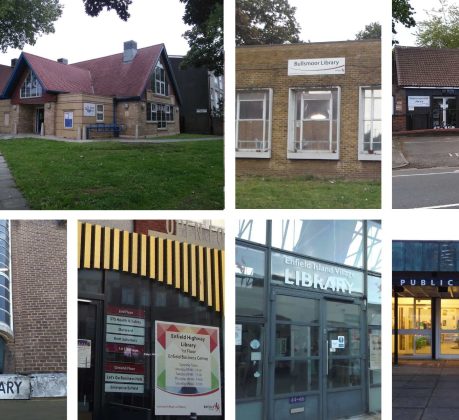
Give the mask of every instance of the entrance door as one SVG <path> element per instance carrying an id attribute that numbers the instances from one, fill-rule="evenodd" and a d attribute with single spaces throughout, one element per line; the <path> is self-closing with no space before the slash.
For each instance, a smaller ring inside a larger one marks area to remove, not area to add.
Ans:
<path id="1" fill-rule="evenodd" d="M 35 134 L 40 134 L 41 132 L 41 128 L 43 123 L 44 125 L 44 108 L 37 108 L 36 111 L 36 115 L 35 122 L 36 120 L 35 129 Z"/>
<path id="2" fill-rule="evenodd" d="M 433 128 L 456 128 L 456 97 L 433 97 Z"/>
<path id="3" fill-rule="evenodd" d="M 438 341 L 440 344 L 440 351 L 436 353 L 439 354 L 441 358 L 450 358 L 459 359 L 459 299 L 440 299 L 440 316 L 436 318 L 440 319 L 440 325 L 439 332 L 440 336 Z"/>
<path id="4" fill-rule="evenodd" d="M 100 301 L 79 300 L 78 305 L 78 420 L 95 420 L 99 419 L 100 405 L 100 375 L 96 375 L 102 371 L 101 364 L 102 351 L 101 347 L 102 333 L 102 306 Z"/>
<path id="5" fill-rule="evenodd" d="M 324 342 L 324 404 L 325 418 L 330 419 L 341 418 L 361 414 L 366 411 L 366 381 L 365 334 L 362 324 L 362 306 L 351 301 L 330 300 L 324 299 L 324 313 L 325 313 L 323 338 Z"/>
<path id="6" fill-rule="evenodd" d="M 269 403 L 270 420 L 332 419 L 365 413 L 365 340 L 363 336 L 362 312 L 360 304 L 355 304 L 353 299 L 346 301 L 335 300 L 331 301 L 317 294 L 275 289 L 273 293 L 273 310 L 271 326 L 271 334 L 275 341 L 271 343 Z"/>

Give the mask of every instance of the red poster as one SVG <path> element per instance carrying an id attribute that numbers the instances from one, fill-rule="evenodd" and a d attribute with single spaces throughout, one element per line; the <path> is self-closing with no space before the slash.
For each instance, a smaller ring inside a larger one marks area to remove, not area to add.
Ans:
<path id="1" fill-rule="evenodd" d="M 131 317 L 141 318 L 145 319 L 145 311 L 141 309 L 128 308 L 124 307 L 119 307 L 111 305 L 107 305 L 107 314 L 112 315 Z"/>
<path id="2" fill-rule="evenodd" d="M 118 373 L 137 374 L 144 374 L 144 364 L 123 363 L 107 362 L 105 366 L 105 371 L 108 372 Z"/>
<path id="3" fill-rule="evenodd" d="M 119 353 L 124 355 L 128 357 L 136 357 L 143 356 L 145 351 L 144 346 L 127 344 L 110 343 L 106 343 L 106 352 L 111 353 Z"/>

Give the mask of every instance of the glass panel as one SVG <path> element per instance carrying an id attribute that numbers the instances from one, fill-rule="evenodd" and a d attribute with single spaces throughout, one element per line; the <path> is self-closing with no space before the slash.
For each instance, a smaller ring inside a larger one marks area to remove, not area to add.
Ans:
<path id="1" fill-rule="evenodd" d="M 311 100 L 305 99 L 304 104 L 304 108 L 303 119 L 308 120 L 328 120 L 330 117 L 330 100 Z"/>
<path id="2" fill-rule="evenodd" d="M 272 221 L 272 246 L 300 254 L 346 265 L 363 268 L 363 224 L 361 221 L 343 220 L 339 221 L 325 220 L 281 220 L 277 219 Z"/>
<path id="3" fill-rule="evenodd" d="M 352 359 L 329 359 L 328 380 L 328 388 L 335 388 L 359 386 L 361 382 L 361 375 L 360 360 Z"/>
<path id="4" fill-rule="evenodd" d="M 274 390 L 275 394 L 297 393 L 297 392 L 318 390 L 319 376 L 319 360 L 308 360 L 306 361 L 277 361 L 275 364 L 275 379 Z"/>
<path id="5" fill-rule="evenodd" d="M 240 316 L 263 316 L 265 303 L 264 296 L 264 281 L 265 255 L 264 251 L 256 250 L 251 248 L 240 246 L 236 246 L 236 313 Z"/>
<path id="6" fill-rule="evenodd" d="M 442 298 L 441 303 L 441 330 L 459 330 L 459 300 L 455 299 L 447 300 Z"/>
<path id="7" fill-rule="evenodd" d="M 241 345 L 236 343 L 236 398 L 242 398 L 259 397 L 262 395 L 263 373 L 263 363 L 262 358 L 264 342 L 264 336 L 263 338 L 264 329 L 261 324 L 251 324 L 245 323 L 241 325 L 242 333 Z"/>
<path id="8" fill-rule="evenodd" d="M 264 244 L 266 243 L 266 220 L 252 219 L 241 219 L 239 221 L 238 230 L 236 234 L 236 238 Z"/>
<path id="9" fill-rule="evenodd" d="M 337 302 L 327 302 L 327 312 L 326 317 L 328 326 L 339 327 L 351 327 L 349 326 L 360 327 L 360 315 L 361 313 L 359 305 L 350 304 Z"/>
<path id="10" fill-rule="evenodd" d="M 259 121 L 239 121 L 238 126 L 238 149 L 242 150 L 245 149 L 265 149 L 267 145 L 264 140 L 263 129 L 263 121 L 261 120 Z"/>
<path id="11" fill-rule="evenodd" d="M 277 295 L 276 304 L 276 321 L 297 321 L 305 323 L 314 323 L 319 321 L 319 303 L 317 300 L 281 295 Z"/>
<path id="12" fill-rule="evenodd" d="M 382 241 L 382 231 L 380 222 L 368 221 L 367 224 L 367 269 L 376 272 L 381 272 Z"/>
<path id="13" fill-rule="evenodd" d="M 239 106 L 239 119 L 263 119 L 263 107 L 264 101 L 240 101 Z"/>
<path id="14" fill-rule="evenodd" d="M 442 333 L 441 336 L 440 342 L 441 350 L 441 354 L 450 355 L 459 355 L 459 334 L 455 333 Z"/>
<path id="15" fill-rule="evenodd" d="M 380 385 L 381 383 L 381 332 L 380 328 L 372 328 L 368 328 L 369 346 L 370 377 L 370 385 Z"/>
<path id="16" fill-rule="evenodd" d="M 328 328 L 327 333 L 328 347 L 331 355 L 336 356 L 360 356 L 360 329 L 338 328 Z"/>
<path id="17" fill-rule="evenodd" d="M 103 270 L 92 270 L 82 269 L 78 271 L 78 288 L 79 294 L 90 293 L 94 293 L 99 294 L 103 293 Z"/>
<path id="18" fill-rule="evenodd" d="M 367 308 L 368 316 L 368 325 L 381 325 L 381 305 L 368 304 L 368 310 Z"/>
<path id="19" fill-rule="evenodd" d="M 300 142 L 296 144 L 296 150 L 323 150 L 330 151 L 330 123 L 327 121 L 304 121 L 303 124 L 303 137 Z"/>
<path id="20" fill-rule="evenodd" d="M 411 298 L 398 298 L 398 309 L 399 313 L 398 315 L 399 329 L 431 329 L 431 300 L 423 300 Z"/>
<path id="21" fill-rule="evenodd" d="M 319 327 L 315 327 L 292 325 L 278 324 L 276 328 L 276 357 L 302 357 L 319 356 Z"/>
<path id="22" fill-rule="evenodd" d="M 399 355 L 412 356 L 417 354 L 420 355 L 430 355 L 432 351 L 431 348 L 431 339 L 429 335 L 421 335 L 403 334 L 399 334 L 398 341 L 398 348 Z"/>

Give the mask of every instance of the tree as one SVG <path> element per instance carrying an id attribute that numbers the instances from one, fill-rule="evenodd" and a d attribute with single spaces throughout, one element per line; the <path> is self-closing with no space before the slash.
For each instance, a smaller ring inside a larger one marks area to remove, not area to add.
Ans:
<path id="1" fill-rule="evenodd" d="M 17 48 L 22 49 L 25 44 L 34 45 L 38 37 L 42 35 L 54 32 L 54 22 L 62 15 L 62 7 L 59 3 L 59 0 L 30 0 L 26 1 L 6 0 L 1 0 L 0 5 L 0 48 L 4 54 L 8 48 Z"/>
<path id="2" fill-rule="evenodd" d="M 236 45 L 278 44 L 287 42 L 294 43 L 300 42 L 299 37 L 300 27 L 295 18 L 295 14 L 296 8 L 289 5 L 288 0 L 261 0 L 257 1 L 249 0 L 236 0 Z"/>
<path id="3" fill-rule="evenodd" d="M 408 28 L 413 27 L 417 24 L 413 16 L 414 10 L 411 6 L 408 0 L 392 0 L 392 32 L 394 35 L 397 34 L 395 27 L 396 23 L 399 23 Z M 392 44 L 396 44 L 399 42 L 393 38 Z"/>
<path id="4" fill-rule="evenodd" d="M 356 40 L 373 39 L 381 39 L 381 26 L 378 22 L 374 22 L 367 25 L 365 26 L 364 30 L 361 31 L 356 34 Z"/>
<path id="5" fill-rule="evenodd" d="M 122 20 L 127 21 L 130 16 L 128 9 L 131 3 L 132 5 L 132 0 L 82 0 L 85 6 L 85 10 L 88 15 L 94 17 L 99 15 L 101 11 L 105 8 L 108 10 L 115 10 L 118 15 Z"/>
<path id="6" fill-rule="evenodd" d="M 459 48 L 459 7 L 453 4 L 449 5 L 447 0 L 439 0 L 440 5 L 440 9 L 434 9 L 430 12 L 428 12 L 428 19 L 419 23 L 416 35 L 418 45 L 437 48 Z"/>
<path id="7" fill-rule="evenodd" d="M 182 20 L 193 28 L 185 32 L 184 36 L 187 40 L 190 48 L 182 63 L 182 67 L 194 66 L 195 67 L 205 66 L 217 76 L 223 75 L 224 65 L 223 31 L 223 0 L 180 0 L 185 6 L 185 13 Z"/>

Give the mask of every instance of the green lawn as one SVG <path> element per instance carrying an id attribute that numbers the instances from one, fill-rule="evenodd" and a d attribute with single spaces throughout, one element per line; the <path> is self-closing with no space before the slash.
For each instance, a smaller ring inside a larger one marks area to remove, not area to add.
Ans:
<path id="1" fill-rule="evenodd" d="M 224 205 L 224 186 L 223 141 L 210 141 L 157 144 L 125 144 L 110 142 L 78 143 L 70 143 L 33 139 L 0 140 L 0 152 L 5 158 L 18 186 L 32 209 L 209 209 L 222 209 Z"/>
<path id="2" fill-rule="evenodd" d="M 250 177 L 237 177 L 236 182 L 236 208 L 242 208 L 296 209 L 301 208 L 307 209 L 318 208 L 322 209 L 355 208 L 381 208 L 381 183 L 373 182 L 314 180 L 301 178 L 289 179 Z"/>
<path id="3" fill-rule="evenodd" d="M 179 133 L 181 134 L 163 136 L 155 137 L 148 137 L 148 138 L 153 140 L 172 139 L 184 139 L 189 140 L 187 139 L 217 138 L 223 138 L 223 136 L 219 136 L 207 134 L 199 134 Z"/>

